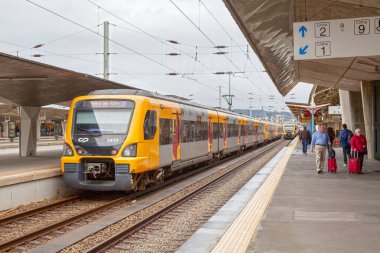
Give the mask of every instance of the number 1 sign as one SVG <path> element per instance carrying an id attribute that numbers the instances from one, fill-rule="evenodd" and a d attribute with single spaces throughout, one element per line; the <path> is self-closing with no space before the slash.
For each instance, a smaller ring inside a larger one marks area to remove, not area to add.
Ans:
<path id="1" fill-rule="evenodd" d="M 363 18 L 342 19 L 332 20 L 317 21 L 303 22 L 299 22 L 293 23 L 294 55 L 294 60 L 320 59 L 325 58 L 351 57 L 360 56 L 371 56 L 380 55 L 380 17 L 367 17 Z"/>

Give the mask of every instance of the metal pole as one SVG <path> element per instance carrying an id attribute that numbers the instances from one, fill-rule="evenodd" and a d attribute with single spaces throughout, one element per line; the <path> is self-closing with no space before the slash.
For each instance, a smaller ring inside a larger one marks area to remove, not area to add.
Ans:
<path id="1" fill-rule="evenodd" d="M 312 130 L 311 128 L 311 134 L 313 134 L 315 129 L 314 124 L 315 124 L 314 119 L 314 113 L 312 113 L 311 116 L 312 117 L 311 120 L 311 126 Z"/>
<path id="2" fill-rule="evenodd" d="M 109 79 L 109 23 L 110 22 L 106 21 L 104 23 L 104 54 L 103 52 L 104 58 L 104 70 L 103 75 L 104 73 L 104 79 Z"/>
<path id="3" fill-rule="evenodd" d="M 220 84 L 219 86 L 219 106 L 221 109 L 222 105 L 222 88 Z"/>
<path id="4" fill-rule="evenodd" d="M 249 99 L 250 103 L 249 110 L 249 116 L 252 117 L 252 99 Z"/>
<path id="5" fill-rule="evenodd" d="M 229 73 L 229 110 L 231 110 L 232 104 L 231 88 L 231 74 L 233 73 Z"/>

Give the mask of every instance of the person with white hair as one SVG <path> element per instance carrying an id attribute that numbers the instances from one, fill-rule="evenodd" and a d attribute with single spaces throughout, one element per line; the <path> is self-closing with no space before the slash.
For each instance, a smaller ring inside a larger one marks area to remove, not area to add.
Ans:
<path id="1" fill-rule="evenodd" d="M 360 171 L 362 171 L 364 159 L 364 155 L 368 154 L 367 153 L 367 143 L 366 139 L 364 135 L 362 135 L 361 128 L 360 130 L 359 128 L 355 130 L 355 135 L 351 138 L 350 142 L 351 146 L 351 151 L 354 152 L 358 152 L 358 157 L 360 161 Z"/>

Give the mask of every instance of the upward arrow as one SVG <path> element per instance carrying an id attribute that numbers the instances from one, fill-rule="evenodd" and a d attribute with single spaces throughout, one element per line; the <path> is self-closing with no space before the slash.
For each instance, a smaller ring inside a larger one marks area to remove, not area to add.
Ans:
<path id="1" fill-rule="evenodd" d="M 302 38 L 305 37 L 305 33 L 307 32 L 307 28 L 306 27 L 302 25 L 299 29 L 299 31 L 301 34 Z"/>

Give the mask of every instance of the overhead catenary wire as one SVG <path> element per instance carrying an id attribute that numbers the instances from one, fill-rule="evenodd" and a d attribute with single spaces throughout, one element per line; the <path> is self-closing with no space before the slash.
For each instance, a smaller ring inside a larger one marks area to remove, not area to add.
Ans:
<path id="1" fill-rule="evenodd" d="M 85 29 L 99 36 L 104 38 L 104 35 L 100 34 L 97 32 L 77 22 L 66 17 L 47 8 L 41 5 L 30 0 L 25 0 L 28 2 L 46 11 L 63 19 L 69 22 Z M 171 71 L 176 71 L 175 69 L 163 64 L 158 61 L 139 52 L 135 50 L 130 48 L 119 42 L 109 38 L 108 37 L 109 41 L 110 41 L 117 45 L 137 54 L 138 55 L 156 64 L 160 65 L 165 68 Z"/>
<path id="2" fill-rule="evenodd" d="M 67 21 L 85 29 L 95 34 L 104 38 L 104 35 L 100 34 L 97 32 L 79 23 L 64 16 L 49 9 L 30 0 L 25 0 L 28 2 L 44 10 L 61 18 Z M 112 39 L 108 38 L 108 40 L 140 56 L 165 68 L 176 73 L 178 72 L 175 69 L 168 66 L 154 59 L 135 50 L 130 48 L 119 42 Z M 185 78 L 191 80 L 198 83 L 203 86 L 205 86 L 213 90 L 215 90 L 214 88 L 196 79 L 192 78 Z M 88 0 L 89 2 L 93 3 L 92 1 Z M 104 10 L 101 6 L 100 8 Z"/>
<path id="3" fill-rule="evenodd" d="M 211 73 L 213 73 L 213 72 L 207 65 L 202 62 L 196 57 L 180 49 L 175 47 L 167 40 L 148 32 L 132 23 L 109 10 L 91 0 L 85 0 L 90 3 L 96 7 L 104 11 L 110 15 L 122 21 L 137 30 L 133 32 L 139 32 L 161 43 L 163 43 L 167 46 L 172 48 L 193 59 L 205 68 Z M 118 26 L 125 29 L 132 30 L 122 26 Z M 218 79 L 224 82 L 226 81 L 220 78 Z M 187 44 L 177 43 L 182 45 L 186 45 Z"/>
<path id="4" fill-rule="evenodd" d="M 255 70 L 258 70 L 252 60 L 248 55 L 249 51 L 247 46 L 247 52 L 244 51 L 239 45 L 233 37 L 228 31 L 216 17 L 208 7 L 202 0 L 199 0 L 199 2 L 203 5 L 206 10 L 215 21 L 227 35 L 236 46 L 245 54 L 246 54 L 247 58 L 251 63 Z M 262 78 L 260 74 L 259 77 L 263 83 L 265 82 L 263 78 Z M 256 71 L 259 72 L 261 71 Z M 282 104 L 281 106 L 283 106 Z"/>
<path id="5" fill-rule="evenodd" d="M 194 21 L 180 8 L 173 0 L 169 0 L 175 7 L 176 9 L 180 11 L 185 18 L 195 27 L 196 27 L 199 32 L 215 47 L 217 47 L 216 42 L 215 44 L 208 35 L 194 23 Z M 264 94 L 269 95 L 265 92 L 243 73 L 244 77 L 250 82 L 259 90 Z M 225 53 L 224 56 L 239 72 L 243 72 Z M 220 50 L 219 48 L 216 49 Z"/>

